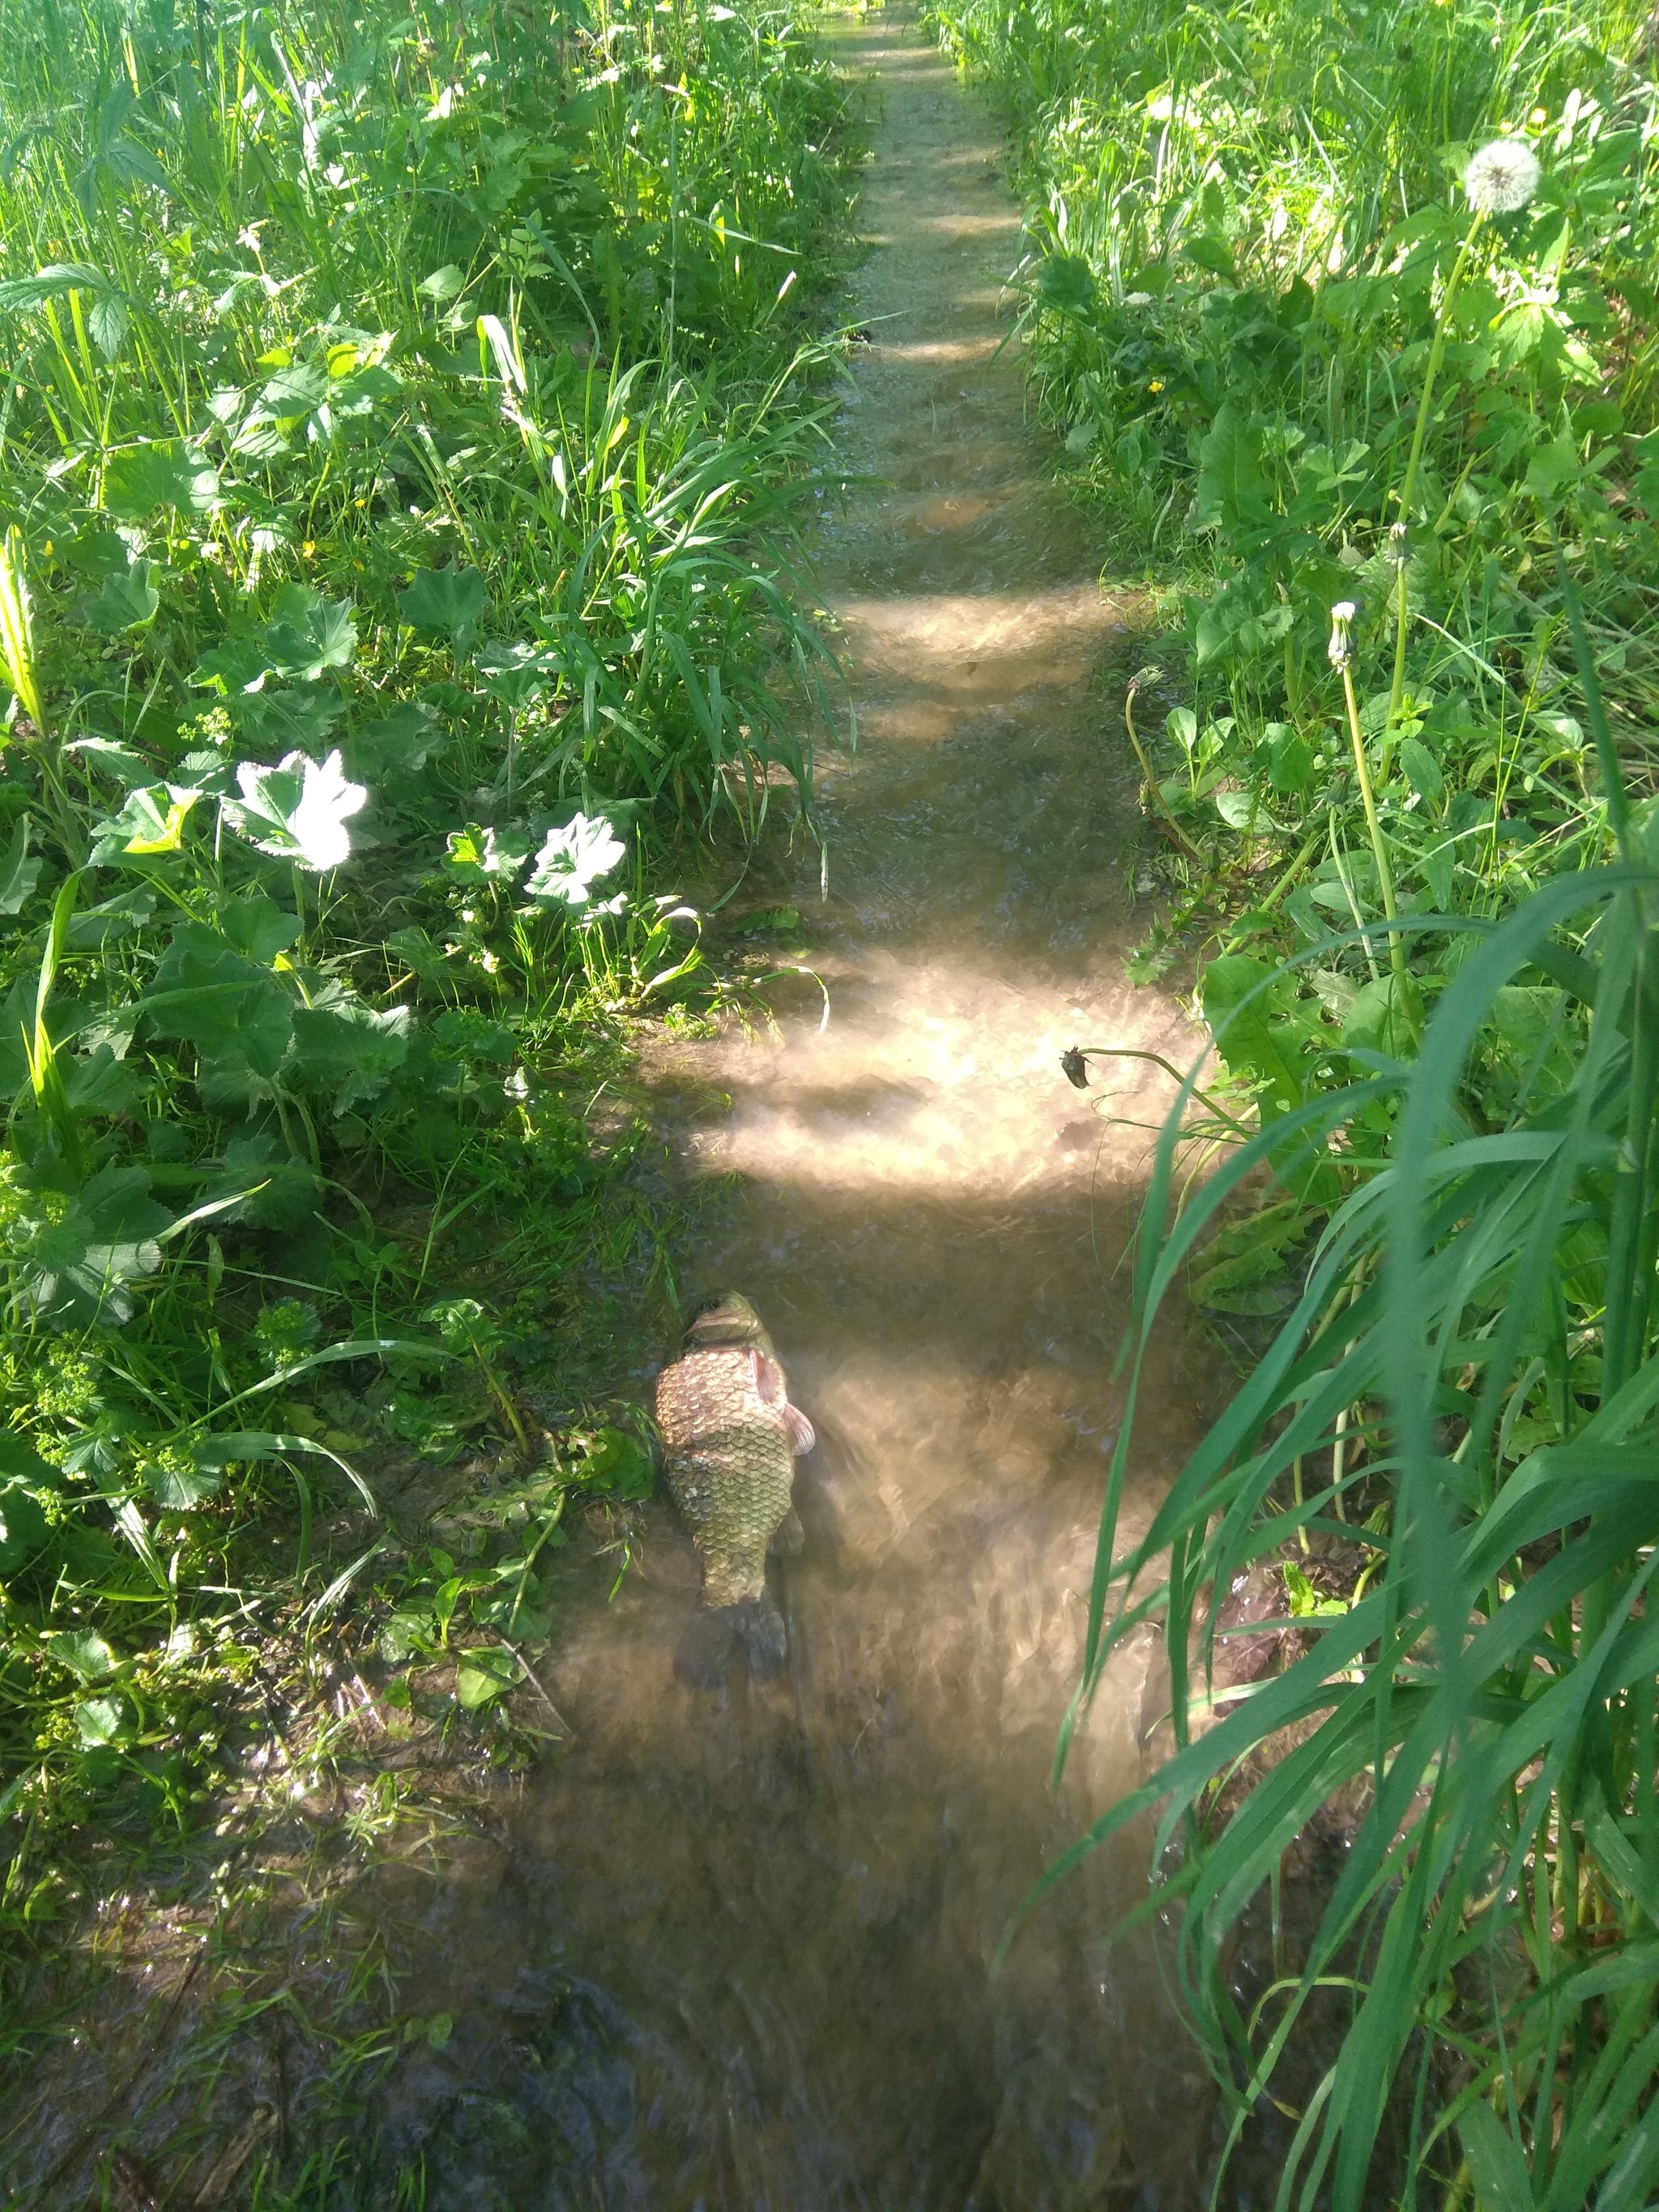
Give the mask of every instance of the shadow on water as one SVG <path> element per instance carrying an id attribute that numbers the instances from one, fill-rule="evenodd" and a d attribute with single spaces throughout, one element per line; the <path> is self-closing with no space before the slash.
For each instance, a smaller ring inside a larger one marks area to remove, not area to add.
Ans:
<path id="1" fill-rule="evenodd" d="M 1103 1932 L 1145 1893 L 1146 1836 L 1123 1838 L 1045 1904 L 994 1978 L 988 1970 L 1011 1912 L 1048 1860 L 1141 1775 L 1137 1735 L 1149 1648 L 1119 1655 L 1056 1797 L 1046 1787 L 1056 1728 L 1076 1676 L 1103 1477 L 1121 1406 L 1112 1376 L 1147 1139 L 1097 1119 L 1058 1071 L 1066 1046 L 1115 1042 L 1184 1057 L 1191 1043 L 1175 1007 L 1123 981 L 1135 786 L 1093 681 L 1124 643 L 1133 609 L 1102 595 L 1086 526 L 1043 477 L 1043 442 L 1028 431 L 1002 288 L 1019 248 L 994 123 L 898 15 L 842 33 L 852 64 L 878 73 L 884 106 L 862 218 L 871 239 L 841 429 L 842 460 L 864 487 L 821 525 L 817 575 L 847 644 L 861 744 L 823 783 L 830 889 L 819 900 L 816 854 L 760 862 L 744 896 L 797 904 L 830 999 L 781 997 L 775 1035 L 662 1045 L 649 1073 L 688 1176 L 733 1179 L 692 1288 L 734 1282 L 759 1304 L 822 1442 L 798 1478 L 808 1547 L 778 1574 L 791 1650 L 782 1679 L 698 1694 L 675 1680 L 672 1657 L 696 1598 L 694 1556 L 665 1507 L 645 1516 L 643 1549 L 615 1598 L 575 1576 L 545 1686 L 571 1732 L 524 1788 L 502 1837 L 452 1856 L 443 1881 L 392 1866 L 365 1885 L 354 1909 L 411 1972 L 409 2003 L 453 2031 L 406 2045 L 363 2115 L 378 2167 L 423 2158 L 430 2212 L 592 2207 L 757 2212 L 1185 2212 L 1202 2201 L 1211 2100 L 1165 1992 L 1152 1934 L 1109 1949 Z M 1198 1429 L 1206 1378 L 1173 1339 L 1152 1363 L 1128 1516 L 1145 1516 Z M 1169 1102 L 1162 1076 L 1113 1076 L 1116 1112 L 1150 1123 Z"/>
<path id="2" fill-rule="evenodd" d="M 532 1785 L 495 1878 L 449 1905 L 441 1990 L 459 2024 L 424 2092 L 400 2075 L 387 2119 L 450 2203 L 1060 2212 L 1195 2205 L 1209 2121 L 1197 2065 L 1167 2003 L 1152 1937 L 1109 1951 L 1102 1934 L 1144 1892 L 1146 1837 L 1104 1854 L 1045 1907 L 994 1980 L 989 1962 L 1010 1912 L 1049 1856 L 1140 1775 L 1136 1732 L 1147 1654 L 1127 1654 L 1103 1690 L 1058 1800 L 1045 1787 L 1057 1723 L 1075 1676 L 1104 1463 L 1121 1407 L 1109 1371 L 1124 1314 L 1121 1259 L 1143 1181 L 1146 1139 L 1104 1127 L 1059 1075 L 1066 1046 L 1108 1040 L 1183 1054 L 1188 1042 L 1173 1007 L 1122 981 L 1133 784 L 1092 685 L 1133 612 L 1102 595 L 1086 528 L 1043 477 L 1000 298 L 1019 234 L 992 122 L 903 22 L 887 18 L 846 34 L 854 58 L 878 72 L 885 106 L 862 221 L 874 243 L 857 303 L 865 327 L 842 416 L 842 459 L 866 484 L 821 527 L 817 576 L 848 647 L 861 744 L 823 785 L 830 890 L 818 899 L 814 855 L 760 863 L 744 895 L 798 904 L 831 1011 L 805 989 L 767 1039 L 664 1046 L 653 1073 L 689 1173 L 734 1177 L 734 1193 L 692 1287 L 735 1282 L 760 1304 L 822 1443 L 799 1477 L 809 1547 L 778 1577 L 792 1646 L 787 1677 L 761 1689 L 736 1670 L 716 1698 L 680 1687 L 671 1663 L 697 1582 L 689 1547 L 665 1516 L 612 1605 L 592 1604 L 545 1671 L 573 1736 Z M 1133 1477 L 1143 1513 L 1193 1435 L 1203 1382 L 1164 1346 Z M 1122 1085 L 1121 1111 L 1152 1121 L 1168 1101 L 1160 1079 Z"/>

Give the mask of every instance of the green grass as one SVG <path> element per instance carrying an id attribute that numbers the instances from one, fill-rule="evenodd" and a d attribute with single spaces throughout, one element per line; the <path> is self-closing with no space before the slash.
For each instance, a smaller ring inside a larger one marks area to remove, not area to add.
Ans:
<path id="1" fill-rule="evenodd" d="M 551 1564 L 572 1504 L 625 1513 L 651 1478 L 629 1380 L 673 1302 L 675 1218 L 635 1164 L 653 1140 L 629 1073 L 641 1021 L 698 1022 L 723 994 L 673 882 L 709 832 L 752 839 L 781 790 L 811 831 L 811 730 L 828 729 L 833 663 L 792 582 L 796 514 L 828 466 L 826 369 L 859 126 L 845 86 L 792 8 L 585 4 L 542 15 L 489 6 L 199 8 L 0 3 L 0 2007 L 15 2080 L 41 2046 L 40 1956 L 82 1962 L 97 1899 L 170 1850 L 198 1909 L 205 1837 L 260 1733 L 273 1668 L 323 1750 L 363 1764 L 329 1668 L 368 1667 L 384 1715 L 421 1742 L 426 1778 L 482 1746 L 510 1766 L 542 1726 L 526 1662 L 551 1632 Z M 442 1491 L 489 1492 L 450 1539 L 422 1533 L 422 1471 Z M 378 1830 L 373 1772 L 354 1780 L 367 1850 Z M 302 2145 L 259 2184 L 274 2206 L 301 2167 Z M 252 1880 L 262 1849 L 258 1786 L 239 1878 Z"/>
<path id="2" fill-rule="evenodd" d="M 1117 1553 L 1128 1420 L 1103 1510 L 1083 1700 L 1135 1624 L 1162 1617 L 1173 1677 L 1174 1754 L 1079 1850 L 1160 1806 L 1154 1905 L 1180 1905 L 1181 1979 L 1240 2131 L 1276 2087 L 1302 2079 L 1280 2206 L 1637 2207 L 1659 2185 L 1659 1828 L 1651 1613 L 1659 1420 L 1656 708 L 1655 92 L 1645 30 L 1628 8 L 1237 5 L 1009 9 L 949 0 L 933 12 L 946 42 L 1006 100 L 1030 207 L 1024 333 L 1079 495 L 1103 503 L 1120 550 L 1178 596 L 1180 622 L 1130 702 L 1164 909 L 1133 965 L 1140 975 L 1193 973 L 1221 1068 L 1187 1085 L 1165 1133 L 1141 1233 L 1130 1377 L 1163 1303 L 1183 1281 L 1240 1364 L 1238 1388 L 1143 1537 Z M 1230 1979 L 1232 1948 L 1291 1841 L 1330 1802 L 1366 1807 L 1312 1945 L 1243 2002 Z M 1302 1656 L 1214 1715 L 1215 1594 L 1249 1565 L 1282 1575 Z M 1492 209 L 1469 157 L 1493 141 L 1528 188 Z M 1286 2042 L 1336 2004 L 1346 2030 L 1281 2069 Z"/>

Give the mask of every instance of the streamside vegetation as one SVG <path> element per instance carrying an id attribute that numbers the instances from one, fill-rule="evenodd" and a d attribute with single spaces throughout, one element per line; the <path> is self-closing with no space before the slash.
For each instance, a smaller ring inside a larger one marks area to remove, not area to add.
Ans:
<path id="1" fill-rule="evenodd" d="M 1161 1145 L 1141 1242 L 1129 1388 L 1152 1318 L 1182 1277 L 1246 1357 L 1236 1392 L 1143 1538 L 1117 1554 L 1124 1437 L 1104 1510 L 1084 1686 L 1148 1614 L 1166 1620 L 1176 1747 L 1160 1774 L 1079 1848 L 1158 1806 L 1157 1903 L 1180 1905 L 1180 1974 L 1239 2130 L 1276 2103 L 1285 2130 L 1280 2207 L 1638 2208 L 1659 2188 L 1659 750 L 1656 109 L 1652 23 L 1623 0 L 1364 3 L 943 0 L 940 33 L 1006 100 L 1031 212 L 1024 320 L 1034 373 L 1081 488 L 1116 520 L 1121 548 L 1176 579 L 1179 621 L 1127 704 L 1168 902 L 1140 966 L 1195 978 L 1224 1077 L 1187 1086 Z M 1352 1831 L 1313 1938 L 1278 1948 L 1267 1985 L 1243 1990 L 1231 1966 L 1241 1928 L 1297 1833 L 1335 1805 Z M 1294 1596 L 1295 1663 L 1212 1699 L 1216 1594 L 1269 1564 Z M 1323 2023 L 1311 2069 L 1280 2064 L 1316 2010 Z"/>
<path id="2" fill-rule="evenodd" d="M 672 1285 L 659 1200 L 631 1176 L 647 1132 L 625 1084 L 631 1022 L 697 1019 L 698 916 L 662 888 L 713 824 L 737 848 L 780 799 L 810 835 L 811 731 L 830 661 L 787 582 L 792 512 L 823 459 L 823 326 L 856 150 L 846 89 L 788 6 L 573 0 L 566 6 L 0 1 L 0 2046 L 21 2064 L 41 2025 L 21 1996 L 32 1957 L 73 1962 L 88 1913 L 161 1842 L 177 1849 L 234 1798 L 217 1904 L 228 1911 L 264 1785 L 302 1806 L 356 1723 L 502 1742 L 548 1718 L 520 1689 L 550 1625 L 548 1568 L 568 1506 L 640 1496 L 651 1468 L 625 1400 L 640 1352 L 615 1291 Z M 463 1466 L 491 1493 L 449 1546 L 392 1537 L 388 1498 Z M 397 1778 L 371 1773 L 331 1800 L 370 1838 L 397 1808 Z"/>

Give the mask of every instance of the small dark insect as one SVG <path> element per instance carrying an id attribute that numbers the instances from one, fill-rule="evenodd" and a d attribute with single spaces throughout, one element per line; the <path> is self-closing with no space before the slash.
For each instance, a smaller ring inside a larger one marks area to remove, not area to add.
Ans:
<path id="1" fill-rule="evenodd" d="M 1085 1054 L 1074 1045 L 1061 1054 L 1060 1067 L 1071 1084 L 1080 1090 L 1086 1088 L 1088 1084 Z"/>

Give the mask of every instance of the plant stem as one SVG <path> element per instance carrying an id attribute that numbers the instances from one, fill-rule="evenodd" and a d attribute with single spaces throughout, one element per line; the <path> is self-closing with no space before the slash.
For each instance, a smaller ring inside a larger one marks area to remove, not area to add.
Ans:
<path id="1" fill-rule="evenodd" d="M 1398 909 L 1389 860 L 1376 809 L 1360 725 L 1350 664 L 1344 663 L 1340 672 L 1357 776 L 1361 793 L 1385 917 L 1391 925 L 1397 921 Z M 1396 927 L 1389 931 L 1389 949 L 1390 966 L 1401 989 L 1408 980 L 1403 935 Z"/>
<path id="2" fill-rule="evenodd" d="M 1484 216 L 1477 211 L 1463 240 L 1439 306 L 1425 375 L 1424 386 L 1400 497 L 1399 520 L 1408 528 L 1428 428 L 1431 418 L 1433 396 L 1449 332 L 1450 312 L 1465 275 Z M 1402 544 L 1396 583 L 1396 633 L 1388 720 L 1391 726 L 1399 713 L 1404 690 L 1407 628 L 1407 562 Z"/>

